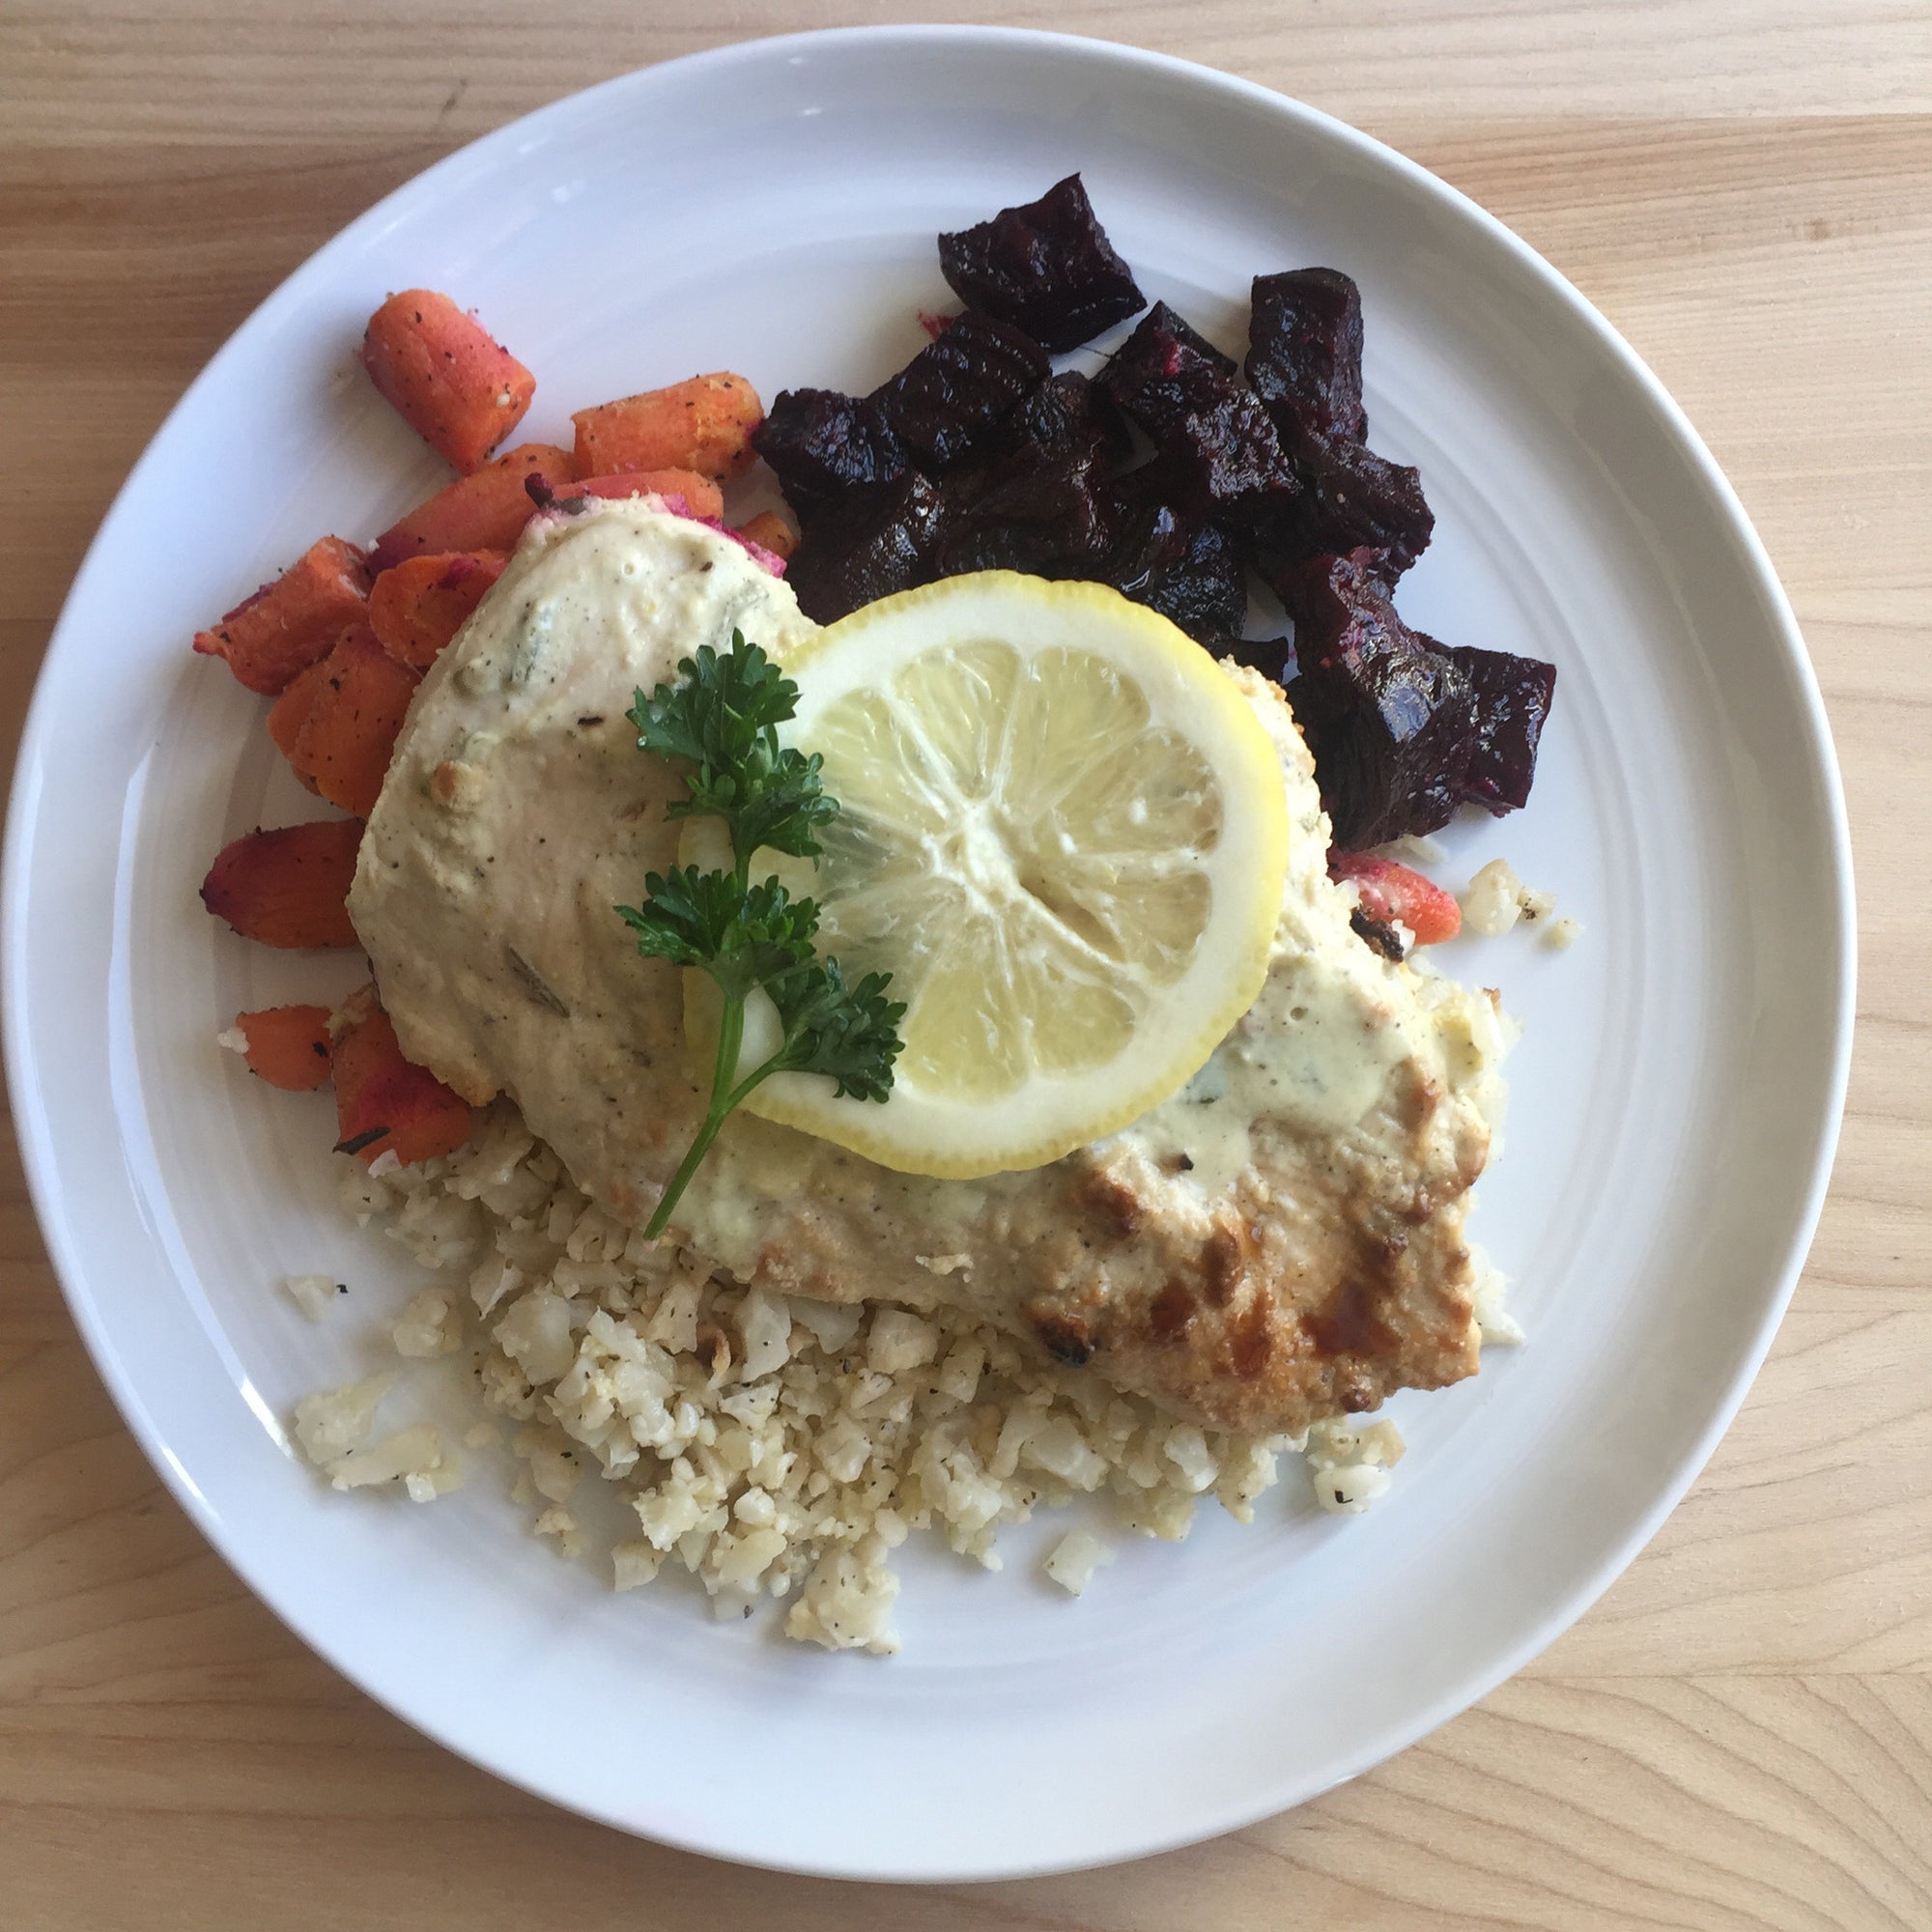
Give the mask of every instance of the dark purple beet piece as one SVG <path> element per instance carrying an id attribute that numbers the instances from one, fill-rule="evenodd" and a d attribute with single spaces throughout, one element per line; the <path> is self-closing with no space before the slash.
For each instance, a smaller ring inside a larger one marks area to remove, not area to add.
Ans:
<path id="1" fill-rule="evenodd" d="M 788 564 L 786 578 L 804 612 L 819 623 L 829 623 L 880 597 L 931 581 L 938 572 L 937 558 L 945 526 L 945 507 L 939 486 L 915 470 L 892 483 L 851 493 L 807 521 L 798 548 Z"/>
<path id="2" fill-rule="evenodd" d="M 1308 453 L 1293 451 L 1305 486 L 1305 527 L 1324 547 L 1335 550 L 1370 547 L 1385 553 L 1381 568 L 1384 582 L 1392 582 L 1424 552 L 1433 536 L 1434 517 L 1425 499 L 1415 469 L 1390 464 L 1359 443 L 1330 441 Z"/>
<path id="3" fill-rule="evenodd" d="M 799 512 L 849 490 L 880 485 L 895 480 L 907 468 L 906 456 L 885 427 L 870 400 L 821 389 L 781 391 L 753 436 L 753 446 L 777 473 L 788 498 Z"/>
<path id="4" fill-rule="evenodd" d="M 1375 551 L 1374 574 L 1389 588 L 1428 546 L 1435 523 L 1414 469 L 1389 464 L 1358 442 L 1296 439 L 1292 431 L 1285 438 L 1302 489 L 1293 499 L 1265 497 L 1242 506 L 1244 526 L 1252 532 L 1254 560 L 1260 573 L 1293 613 L 1308 563 L 1323 555 Z"/>
<path id="5" fill-rule="evenodd" d="M 1254 278 L 1252 286 L 1250 347 L 1245 365 L 1247 380 L 1280 425 L 1284 414 L 1292 415 L 1309 436 L 1362 443 L 1368 429 L 1362 404 L 1362 313 L 1358 288 L 1349 276 L 1331 269 L 1311 268 Z"/>
<path id="6" fill-rule="evenodd" d="M 887 435 L 923 470 L 940 472 L 960 460 L 971 445 L 1015 408 L 1049 374 L 1050 359 L 1040 344 L 1017 327 L 970 311 L 959 317 L 901 370 L 866 399 Z"/>
<path id="7" fill-rule="evenodd" d="M 1540 736 L 1552 700 L 1557 671 L 1553 665 L 1504 652 L 1469 647 L 1438 647 L 1466 674 L 1474 689 L 1477 710 L 1477 730 L 1464 782 L 1463 797 L 1498 815 L 1525 805 L 1533 781 Z"/>
<path id="8" fill-rule="evenodd" d="M 1232 534 L 1216 523 L 1192 521 L 1167 503 L 1129 493 L 1117 500 L 1114 543 L 1099 574 L 1127 596 L 1166 615 L 1197 640 L 1223 653 L 1239 631 L 1246 615 L 1248 597 L 1241 551 Z"/>
<path id="9" fill-rule="evenodd" d="M 1287 693 L 1312 753 L 1336 848 L 1352 851 L 1442 827 L 1463 798 L 1477 730 L 1476 698 L 1470 680 L 1460 666 L 1402 623 L 1373 569 L 1374 556 L 1360 553 L 1321 558 L 1307 566 L 1299 596 L 1295 645 L 1300 670 Z"/>
<path id="10" fill-rule="evenodd" d="M 1112 536 L 1100 484 L 1107 465 L 1126 441 L 1118 418 L 1081 375 L 1068 371 L 1037 386 L 994 432 L 989 443 L 965 469 L 947 477 L 948 530 L 941 554 L 941 575 L 1002 567 L 1051 577 L 1095 575 Z"/>
<path id="11" fill-rule="evenodd" d="M 1247 377 L 1265 406 L 1301 489 L 1297 499 L 1287 505 L 1264 501 L 1252 514 L 1257 567 L 1286 602 L 1292 600 L 1303 568 L 1313 557 L 1369 548 L 1381 553 L 1377 574 L 1391 586 L 1428 546 L 1435 523 L 1414 469 L 1389 463 L 1365 447 L 1366 420 L 1361 402 L 1362 314 L 1354 282 L 1337 270 L 1316 268 L 1256 278 L 1253 285 Z"/>
<path id="12" fill-rule="evenodd" d="M 1238 366 L 1236 358 L 1213 344 L 1164 301 L 1158 301 L 1145 320 L 1174 338 L 1189 359 L 1206 363 L 1230 380 L 1237 374 Z M 1120 353 L 1124 352 L 1127 346 L 1124 342 Z"/>
<path id="13" fill-rule="evenodd" d="M 1152 439 L 1167 480 L 1182 495 L 1190 512 L 1208 513 L 1234 505 L 1264 504 L 1275 513 L 1286 513 L 1297 487 L 1272 423 L 1259 399 L 1235 382 L 1233 362 L 1197 334 L 1162 302 L 1149 312 L 1114 356 L 1098 384 Z"/>
<path id="14" fill-rule="evenodd" d="M 1004 210 L 986 222 L 937 238 L 941 267 L 947 282 L 970 307 L 1022 327 L 1052 353 L 1062 353 L 1081 346 L 1108 327 L 1138 312 L 1146 303 L 1129 269 L 1114 250 L 1094 215 L 1078 173 L 1064 179 L 1035 203 Z"/>
<path id="15" fill-rule="evenodd" d="M 1091 457 L 1112 468 L 1125 462 L 1132 452 L 1132 440 L 1123 419 L 1110 399 L 1082 373 L 1068 371 L 1053 377 L 1034 390 L 1005 421 L 988 445 L 995 453 L 1040 452 L 1059 458 Z"/>

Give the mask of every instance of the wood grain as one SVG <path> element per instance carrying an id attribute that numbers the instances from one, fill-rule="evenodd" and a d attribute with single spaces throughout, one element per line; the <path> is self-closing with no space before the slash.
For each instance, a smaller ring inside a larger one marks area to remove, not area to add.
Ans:
<path id="1" fill-rule="evenodd" d="M 32 1928 L 743 1927 L 1273 1928 L 1909 1928 L 1932 1927 L 1932 1011 L 1927 996 L 1928 841 L 1901 836 L 1932 790 L 1932 17 L 1919 0 L 1202 0 L 1190 7 L 1009 0 L 972 17 L 1114 37 L 1205 60 L 1296 94 L 1395 142 L 1493 209 L 1567 271 L 1635 343 L 1701 427 L 1759 524 L 1804 622 L 1840 745 L 1862 880 L 1861 1033 L 1841 1155 L 1815 1252 L 1770 1364 L 1708 1471 L 1627 1577 L 1532 1668 L 1421 1746 L 1328 1798 L 1234 1837 L 1131 1867 L 1049 1881 L 897 1894 L 741 1872 L 622 1838 L 530 1802 L 419 1740 L 314 1661 L 233 1581 L 160 1490 L 93 1377 L 43 1258 L 12 1149 L 0 1150 L 0 1925 Z M 484 0 L 396 8 L 345 0 L 306 20 L 246 0 L 13 0 L 0 14 L 0 412 L 11 453 L 0 491 L 0 740 L 10 760 L 38 658 L 73 567 L 116 486 L 180 390 L 252 305 L 344 220 L 455 145 L 570 89 L 693 47 L 802 26 L 919 16 L 888 3 L 752 0 L 677 10 L 601 0 L 553 10 Z"/>

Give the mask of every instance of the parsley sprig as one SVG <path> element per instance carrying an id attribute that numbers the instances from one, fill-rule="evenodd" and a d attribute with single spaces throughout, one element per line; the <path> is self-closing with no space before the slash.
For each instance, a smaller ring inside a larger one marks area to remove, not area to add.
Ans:
<path id="1" fill-rule="evenodd" d="M 688 765 L 687 798 L 668 806 L 669 817 L 718 816 L 729 832 L 733 863 L 729 870 L 680 866 L 645 876 L 645 904 L 615 909 L 639 938 L 639 952 L 705 973 L 720 989 L 722 1011 L 707 1116 L 645 1227 L 647 1236 L 658 1236 L 728 1115 L 766 1078 L 789 1070 L 832 1077 L 838 1094 L 883 1102 L 891 1091 L 903 1006 L 885 999 L 891 976 L 869 972 L 849 986 L 838 961 L 813 951 L 820 914 L 813 899 L 793 899 L 777 877 L 751 880 L 752 858 L 762 848 L 816 861 L 821 851 L 817 834 L 838 814 L 838 803 L 821 790 L 821 757 L 780 745 L 776 727 L 795 713 L 798 691 L 759 647 L 734 630 L 728 656 L 703 646 L 680 664 L 677 684 L 659 684 L 648 699 L 639 688 L 630 713 L 640 749 Z M 737 1079 L 748 996 L 756 988 L 768 995 L 781 1022 L 781 1043 L 760 1065 Z"/>

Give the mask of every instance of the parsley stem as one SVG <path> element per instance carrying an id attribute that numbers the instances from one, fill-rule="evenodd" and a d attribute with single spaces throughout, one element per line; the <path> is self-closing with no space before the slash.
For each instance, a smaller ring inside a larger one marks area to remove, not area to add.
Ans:
<path id="1" fill-rule="evenodd" d="M 728 1085 L 741 1052 L 745 1009 L 744 996 L 725 997 L 721 1016 L 718 1048 L 714 1063 L 712 1093 L 706 1119 L 666 1188 L 644 1231 L 646 1238 L 657 1238 L 726 1119 L 756 1087 L 781 1066 L 786 1051 L 785 1044 L 734 1087 Z"/>
<path id="2" fill-rule="evenodd" d="M 745 1001 L 741 994 L 724 998 L 707 1117 L 667 1186 L 644 1231 L 646 1238 L 657 1239 L 737 1099 L 729 1088 L 742 1044 Z"/>

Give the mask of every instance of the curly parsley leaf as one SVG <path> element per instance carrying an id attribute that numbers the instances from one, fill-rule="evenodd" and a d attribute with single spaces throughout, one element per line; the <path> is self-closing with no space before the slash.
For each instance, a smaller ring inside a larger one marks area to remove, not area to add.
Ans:
<path id="1" fill-rule="evenodd" d="M 725 820 L 741 871 L 761 846 L 804 858 L 820 854 L 816 832 L 838 814 L 838 804 L 821 791 L 821 757 L 780 745 L 776 727 L 795 714 L 798 689 L 757 646 L 734 629 L 730 653 L 721 656 L 708 644 L 681 662 L 676 685 L 659 684 L 648 698 L 639 688 L 629 713 L 640 749 L 690 764 L 689 797 L 668 807 L 670 816 L 715 815 Z"/>
<path id="2" fill-rule="evenodd" d="M 892 1088 L 894 1063 L 903 1044 L 895 1031 L 906 1006 L 884 998 L 891 976 L 871 972 L 848 988 L 837 958 L 814 959 L 792 974 L 768 983 L 766 988 L 780 1013 L 786 1042 L 777 1057 L 782 1070 L 820 1073 L 836 1079 L 838 1094 L 884 1102 Z"/>

